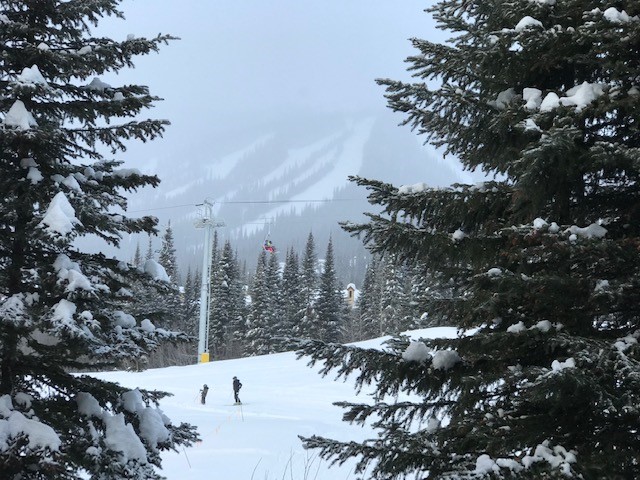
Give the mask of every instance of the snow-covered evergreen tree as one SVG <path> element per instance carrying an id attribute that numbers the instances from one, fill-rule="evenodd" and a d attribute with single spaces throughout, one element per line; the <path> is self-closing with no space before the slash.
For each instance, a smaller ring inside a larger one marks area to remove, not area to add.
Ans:
<path id="1" fill-rule="evenodd" d="M 304 295 L 301 284 L 301 276 L 298 256 L 294 249 L 290 248 L 287 253 L 282 279 L 282 301 L 283 309 L 282 320 L 279 324 L 278 329 L 281 334 L 284 338 L 281 347 L 282 351 L 290 348 L 293 344 L 285 338 L 295 335 L 297 327 L 301 322 L 306 310 L 306 304 Z"/>
<path id="2" fill-rule="evenodd" d="M 179 330 L 184 332 L 193 338 L 193 343 L 197 345 L 197 341 L 199 324 L 199 308 L 201 292 L 201 273 L 199 269 L 192 271 L 190 267 L 187 272 L 186 281 L 184 286 L 183 301 L 180 310 L 180 317 Z"/>
<path id="3" fill-rule="evenodd" d="M 355 179 L 370 190 L 370 201 L 382 208 L 367 224 L 346 226 L 349 231 L 359 232 L 375 251 L 393 252 L 401 259 L 421 263 L 442 279 L 455 278 L 459 301 L 442 302 L 449 316 L 465 329 L 478 329 L 457 339 L 419 342 L 396 341 L 389 352 L 360 351 L 355 348 L 309 342 L 303 352 L 326 363 L 323 370 L 358 375 L 358 384 L 376 382 L 375 405 L 346 404 L 346 420 L 365 421 L 373 414 L 380 436 L 364 442 L 341 442 L 315 437 L 305 439 L 305 446 L 319 448 L 322 456 L 342 461 L 353 456 L 372 466 L 371 478 L 566 478 L 605 479 L 640 478 L 639 448 L 640 338 L 640 141 L 636 122 L 640 115 L 640 6 L 639 2 L 545 1 L 516 0 L 509 2 L 446 0 L 432 8 L 439 23 L 455 35 L 446 46 L 414 39 L 418 53 L 409 59 L 416 83 L 383 80 L 391 108 L 406 114 L 406 123 L 461 160 L 465 166 L 499 174 L 497 181 L 434 190 L 419 184 L 397 188 L 381 182 Z M 414 396 L 394 406 L 384 401 L 402 391 Z"/>
<path id="4" fill-rule="evenodd" d="M 200 278 L 197 271 L 193 272 L 189 266 L 185 279 L 185 283 L 183 289 L 182 301 L 179 315 L 180 321 L 179 326 L 179 330 L 184 332 L 190 336 L 197 337 L 198 333 L 199 313 Z"/>
<path id="5" fill-rule="evenodd" d="M 380 335 L 397 334 L 411 326 L 412 320 L 410 298 L 408 294 L 410 289 L 409 282 L 409 272 L 405 265 L 397 259 L 397 256 L 393 254 L 388 254 L 381 261 L 381 267 L 378 279 L 380 283 L 379 315 Z"/>
<path id="6" fill-rule="evenodd" d="M 156 259 L 155 258 L 155 254 L 153 248 L 152 235 L 148 233 L 148 239 L 147 250 L 145 254 L 145 261 L 152 260 Z"/>
<path id="7" fill-rule="evenodd" d="M 136 246 L 136 248 L 132 262 L 133 266 L 137 268 L 142 268 L 143 264 L 143 262 L 139 241 Z"/>
<path id="8" fill-rule="evenodd" d="M 217 269 L 219 265 L 219 259 L 221 254 L 219 246 L 219 242 L 218 233 L 214 228 L 212 243 L 211 266 L 211 273 L 212 279 L 217 273 Z"/>
<path id="9" fill-rule="evenodd" d="M 158 253 L 158 262 L 164 269 L 168 277 L 171 288 L 166 293 L 160 297 L 160 301 L 168 315 L 163 325 L 172 329 L 179 329 L 180 320 L 176 312 L 178 312 L 182 303 L 182 294 L 180 290 L 180 278 L 173 235 L 170 222 L 167 226 L 161 242 L 161 247 Z"/>
<path id="10" fill-rule="evenodd" d="M 300 283 L 304 300 L 304 314 L 294 333 L 299 337 L 312 338 L 320 338 L 320 333 L 319 326 L 317 322 L 317 315 L 315 311 L 315 302 L 317 294 L 318 281 L 317 266 L 317 257 L 315 249 L 315 240 L 311 231 L 308 236 L 303 257 L 302 258 Z"/>
<path id="11" fill-rule="evenodd" d="M 195 433 L 189 425 L 174 425 L 156 406 L 165 393 L 132 390 L 85 375 L 69 373 L 110 367 L 125 359 L 142 356 L 172 334 L 156 328 L 148 319 L 132 317 L 125 309 L 130 277 L 160 277 L 161 272 L 150 268 L 144 273 L 101 254 L 84 254 L 73 243 L 81 236 L 92 234 L 117 247 L 123 234 L 154 231 L 154 218 L 129 218 L 118 212 L 127 208 L 123 192 L 158 184 L 158 178 L 120 167 L 121 162 L 104 157 L 97 147 L 104 146 L 115 154 L 124 148 L 126 139 L 150 140 L 162 133 L 167 121 L 133 119 L 156 100 L 143 85 L 110 86 L 98 77 L 131 66 L 133 57 L 155 51 L 171 37 L 161 35 L 153 39 L 129 38 L 119 41 L 90 35 L 92 27 L 105 15 L 121 16 L 114 0 L 76 1 L 40 0 L 33 1 L 0 1 L 0 42 L 2 46 L 0 109 L 2 113 L 0 168 L 0 225 L 4 233 L 0 237 L 0 439 L 0 477 L 10 479 L 132 478 L 159 479 L 160 452 L 195 441 Z"/>
<path id="12" fill-rule="evenodd" d="M 285 331 L 281 325 L 284 314 L 284 305 L 282 285 L 282 276 L 278 254 L 274 252 L 268 254 L 266 277 L 267 286 L 269 293 L 269 312 L 270 318 L 269 322 L 270 328 L 270 348 L 271 352 L 275 352 L 282 351 L 282 344 L 290 334 L 290 331 Z"/>
<path id="13" fill-rule="evenodd" d="M 171 226 L 169 221 L 161 240 L 161 247 L 158 253 L 158 264 L 162 266 L 167 276 L 167 284 L 161 293 L 138 282 L 133 284 L 135 301 L 132 313 L 149 317 L 158 326 L 166 329 L 184 331 L 192 329 L 181 315 L 184 304 L 184 294 L 179 283 L 179 278 L 176 254 Z M 179 364 L 183 365 L 191 363 L 187 353 L 191 346 L 185 338 L 185 344 L 176 346 L 166 342 L 149 357 L 149 367 L 158 368 Z"/>
<path id="14" fill-rule="evenodd" d="M 251 300 L 248 317 L 248 330 L 246 336 L 246 355 L 259 355 L 271 353 L 272 349 L 272 320 L 273 322 L 271 295 L 272 295 L 268 277 L 268 264 L 266 252 L 262 249 L 259 256 L 250 292 Z"/>
<path id="15" fill-rule="evenodd" d="M 236 267 L 236 276 L 230 287 L 230 301 L 232 304 L 233 315 L 229 317 L 230 322 L 225 339 L 227 357 L 232 358 L 236 358 L 241 357 L 244 351 L 246 337 L 248 309 L 246 299 L 247 292 L 246 277 L 240 267 L 237 251 L 234 251 L 233 258 L 233 262 Z"/>
<path id="16" fill-rule="evenodd" d="M 301 285 L 307 306 L 314 303 L 317 291 L 318 281 L 317 264 L 318 264 L 314 237 L 311 231 L 308 236 L 301 264 Z"/>
<path id="17" fill-rule="evenodd" d="M 358 312 L 363 338 L 370 338 L 392 334 L 397 334 L 414 326 L 418 326 L 420 317 L 423 312 L 420 304 L 425 286 L 425 276 L 415 266 L 411 267 L 404 262 L 399 261 L 396 255 L 388 254 L 381 258 L 377 255 L 373 255 L 370 263 L 365 273 L 365 277 L 358 301 Z"/>
<path id="18" fill-rule="evenodd" d="M 127 289 L 121 292 L 123 301 L 126 301 L 129 313 L 136 317 L 148 318 L 157 326 L 169 330 L 179 330 L 179 318 L 175 313 L 180 307 L 181 301 L 179 287 L 171 282 L 162 266 L 152 258 L 143 262 L 142 266 L 136 269 L 138 273 L 151 272 L 158 278 L 163 280 L 160 285 L 150 285 L 146 278 L 139 276 L 130 280 Z"/>
<path id="19" fill-rule="evenodd" d="M 320 335 L 318 338 L 326 342 L 336 342 L 341 341 L 344 331 L 344 323 L 346 319 L 346 304 L 343 297 L 342 288 L 336 276 L 334 262 L 333 243 L 330 237 L 327 247 L 324 264 L 323 271 L 320 277 L 318 296 L 316 303 L 316 310 L 320 331 Z"/>
<path id="20" fill-rule="evenodd" d="M 158 263 L 163 266 L 172 283 L 177 285 L 181 282 L 178 277 L 178 269 L 176 253 L 174 242 L 173 233 L 170 222 L 169 222 L 162 237 L 161 247 L 158 256 Z"/>
<path id="21" fill-rule="evenodd" d="M 229 320 L 227 314 L 229 313 L 228 309 L 229 275 L 231 266 L 228 262 L 230 258 L 225 258 L 224 250 L 220 256 L 220 260 L 212 270 L 212 282 L 210 288 L 209 329 L 209 349 L 212 359 L 223 359 L 225 330 L 228 326 Z"/>
<path id="22" fill-rule="evenodd" d="M 241 340 L 244 332 L 238 330 L 243 322 L 243 312 L 242 305 L 244 301 L 244 296 L 239 276 L 239 270 L 235 253 L 228 239 L 224 245 L 219 257 L 216 280 L 211 289 L 210 323 L 209 328 L 210 335 L 209 342 L 210 350 L 213 354 L 213 358 L 228 358 L 231 352 L 233 343 Z"/>
<path id="23" fill-rule="evenodd" d="M 366 271 L 364 280 L 360 294 L 357 303 L 358 309 L 357 313 L 359 317 L 359 328 L 361 339 L 369 339 L 382 335 L 380 308 L 381 303 L 380 260 L 377 255 L 372 255 Z"/>

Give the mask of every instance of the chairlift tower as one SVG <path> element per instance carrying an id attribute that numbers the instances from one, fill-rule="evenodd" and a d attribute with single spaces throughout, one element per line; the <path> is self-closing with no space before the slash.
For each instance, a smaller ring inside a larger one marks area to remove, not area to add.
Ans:
<path id="1" fill-rule="evenodd" d="M 209 343 L 208 345 L 209 329 L 210 298 L 211 286 L 211 267 L 213 243 L 213 232 L 214 228 L 224 226 L 224 222 L 218 222 L 214 221 L 212 211 L 213 204 L 205 199 L 203 204 L 197 205 L 203 207 L 203 212 L 201 217 L 195 221 L 195 227 L 204 229 L 205 236 L 204 240 L 200 303 L 199 326 L 198 357 L 198 363 L 204 363 L 209 362 Z"/>

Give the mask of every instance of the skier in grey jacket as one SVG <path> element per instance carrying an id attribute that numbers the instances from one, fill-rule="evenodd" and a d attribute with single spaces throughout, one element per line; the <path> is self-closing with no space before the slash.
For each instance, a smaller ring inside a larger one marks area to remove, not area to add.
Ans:
<path id="1" fill-rule="evenodd" d="M 239 396 L 238 396 L 240 388 L 242 387 L 242 383 L 238 380 L 238 378 L 234 376 L 233 379 L 233 387 L 235 403 L 237 404 L 241 404 L 241 402 Z"/>

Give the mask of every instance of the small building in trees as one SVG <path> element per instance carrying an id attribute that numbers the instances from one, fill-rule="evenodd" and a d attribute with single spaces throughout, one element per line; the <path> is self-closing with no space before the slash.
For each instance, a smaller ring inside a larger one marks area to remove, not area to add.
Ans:
<path id="1" fill-rule="evenodd" d="M 348 307 L 352 309 L 355 305 L 359 294 L 359 291 L 353 283 L 349 283 L 344 291 L 344 295 L 343 296 Z"/>

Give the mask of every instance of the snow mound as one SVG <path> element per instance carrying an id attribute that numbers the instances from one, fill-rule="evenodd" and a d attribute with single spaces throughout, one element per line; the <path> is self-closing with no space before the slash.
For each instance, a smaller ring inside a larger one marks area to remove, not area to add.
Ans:
<path id="1" fill-rule="evenodd" d="M 449 350 L 441 350 L 434 353 L 432 363 L 433 368 L 440 370 L 448 370 L 454 367 L 455 364 L 461 361 L 459 354 L 455 351 Z"/>
<path id="2" fill-rule="evenodd" d="M 143 268 L 144 272 L 152 278 L 152 279 L 160 281 L 169 282 L 170 280 L 163 266 L 154 260 L 150 259 L 145 262 Z"/>
<path id="3" fill-rule="evenodd" d="M 430 357 L 429 349 L 423 342 L 415 341 L 411 341 L 406 349 L 402 355 L 403 360 L 408 361 L 424 362 L 426 360 Z"/>

